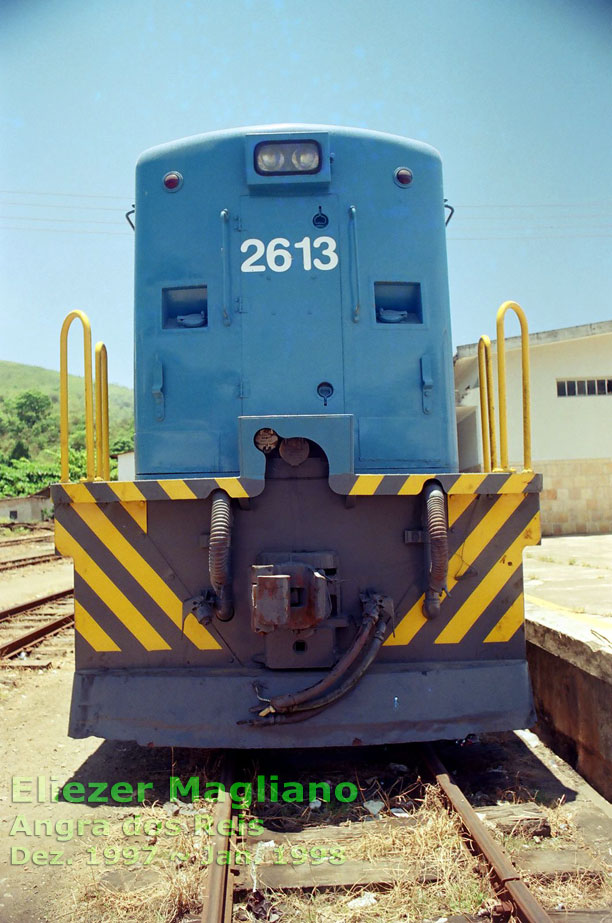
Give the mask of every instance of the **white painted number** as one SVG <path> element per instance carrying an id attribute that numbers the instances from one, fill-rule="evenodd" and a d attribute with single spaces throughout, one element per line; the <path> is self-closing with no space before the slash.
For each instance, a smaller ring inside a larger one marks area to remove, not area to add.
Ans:
<path id="1" fill-rule="evenodd" d="M 332 270 L 338 266 L 339 260 L 336 248 L 337 244 L 334 238 L 327 236 L 318 237 L 312 241 L 307 235 L 301 240 L 292 244 L 285 238 L 278 237 L 271 240 L 267 245 L 261 239 L 251 238 L 242 242 L 240 249 L 244 255 L 252 249 L 253 251 L 241 264 L 241 272 L 264 272 L 268 268 L 274 272 L 285 272 L 290 268 L 293 262 L 293 255 L 288 248 L 292 246 L 297 251 L 301 251 L 302 259 L 302 267 L 303 271 L 309 271 L 313 268 L 323 271 Z M 320 250 L 320 256 L 312 257 L 312 249 Z M 265 256 L 265 263 L 259 262 Z"/>
<path id="2" fill-rule="evenodd" d="M 315 239 L 313 244 L 315 248 L 324 247 L 322 254 L 328 258 L 328 262 L 324 263 L 318 258 L 313 259 L 313 263 L 316 268 L 322 270 L 333 270 L 338 264 L 338 256 L 336 250 L 336 242 L 333 238 L 326 236 L 322 236 Z"/>
<path id="3" fill-rule="evenodd" d="M 256 261 L 262 257 L 265 251 L 265 246 L 261 240 L 257 239 L 246 239 L 241 246 L 241 252 L 246 253 L 251 247 L 255 247 L 255 252 L 242 263 L 241 270 L 244 272 L 260 272 L 265 271 L 265 266 L 261 265 L 254 265 Z"/>
<path id="4" fill-rule="evenodd" d="M 287 247 L 291 244 L 286 238 L 274 238 L 268 244 L 266 250 L 266 259 L 269 267 L 272 271 L 281 272 L 288 270 L 292 262 L 292 255 L 283 247 Z"/>
<path id="5" fill-rule="evenodd" d="M 312 267 L 311 248 L 311 243 L 310 238 L 307 236 L 300 241 L 294 244 L 294 249 L 302 249 L 303 267 L 305 271 L 310 271 Z"/>

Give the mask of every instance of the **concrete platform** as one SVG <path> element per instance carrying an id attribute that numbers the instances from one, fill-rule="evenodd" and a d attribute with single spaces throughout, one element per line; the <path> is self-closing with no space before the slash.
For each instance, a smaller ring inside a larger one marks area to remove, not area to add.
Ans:
<path id="1" fill-rule="evenodd" d="M 538 719 L 537 729 L 542 738 L 570 763 L 608 800 L 612 800 L 612 535 L 544 538 L 540 547 L 526 549 L 524 554 L 526 622 L 529 664 Z"/>

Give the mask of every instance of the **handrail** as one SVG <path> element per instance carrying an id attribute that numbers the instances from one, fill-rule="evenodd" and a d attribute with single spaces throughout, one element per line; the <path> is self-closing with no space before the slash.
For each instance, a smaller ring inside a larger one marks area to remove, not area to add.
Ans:
<path id="1" fill-rule="evenodd" d="M 501 305 L 497 313 L 496 325 L 497 335 L 499 412 L 500 416 L 500 462 L 502 470 L 508 470 L 508 440 L 507 436 L 506 401 L 505 333 L 504 328 L 505 316 L 508 310 L 512 309 L 519 319 L 521 330 L 522 374 L 523 432 L 523 463 L 525 471 L 532 471 L 531 452 L 530 395 L 529 364 L 529 340 L 527 319 L 520 305 L 510 300 Z"/>
<path id="2" fill-rule="evenodd" d="M 68 412 L 68 389 L 67 344 L 69 328 L 74 320 L 78 318 L 82 322 L 83 329 L 85 396 L 86 458 L 86 479 L 90 481 L 94 479 L 94 417 L 93 400 L 91 326 L 87 315 L 78 309 L 69 313 L 63 323 L 60 336 L 60 440 L 61 462 L 61 483 L 69 482 L 69 467 L 68 444 L 69 429 Z"/>
<path id="3" fill-rule="evenodd" d="M 355 304 L 352 317 L 354 323 L 358 323 L 360 319 L 361 302 L 360 287 L 360 276 L 359 249 L 357 227 L 357 211 L 356 206 L 350 206 L 348 211 L 350 220 L 349 229 L 352 227 L 352 255 L 354 266 Z"/>
<path id="4" fill-rule="evenodd" d="M 481 424 L 483 451 L 484 471 L 488 472 L 497 469 L 497 452 L 493 378 L 491 351 L 491 342 L 488 336 L 482 335 L 478 344 L 478 357 L 479 379 Z"/>
<path id="5" fill-rule="evenodd" d="M 95 387 L 96 409 L 95 413 L 96 427 L 96 477 L 107 481 L 110 480 L 109 431 L 108 367 L 107 351 L 104 342 L 98 342 L 95 347 Z"/>

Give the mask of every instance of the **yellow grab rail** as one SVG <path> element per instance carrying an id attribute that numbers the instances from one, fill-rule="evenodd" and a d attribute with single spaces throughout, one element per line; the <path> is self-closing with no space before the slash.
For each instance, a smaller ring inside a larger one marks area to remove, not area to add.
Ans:
<path id="1" fill-rule="evenodd" d="M 96 429 L 96 477 L 107 481 L 110 480 L 109 429 L 108 386 L 108 368 L 107 351 L 103 342 L 98 342 L 95 347 L 95 389 L 96 407 L 95 411 Z"/>
<path id="2" fill-rule="evenodd" d="M 76 309 L 68 314 L 62 325 L 60 339 L 60 439 L 61 461 L 61 482 L 65 483 L 70 481 L 69 463 L 68 365 L 67 361 L 69 328 L 75 319 L 80 319 L 83 329 L 85 403 L 86 481 L 93 481 L 94 477 L 105 480 L 110 480 L 109 436 L 108 387 L 107 352 L 104 343 L 98 342 L 95 348 L 95 369 L 96 373 L 95 388 L 95 440 L 94 436 L 94 390 L 92 374 L 92 342 L 90 321 L 85 313 Z"/>
<path id="3" fill-rule="evenodd" d="M 75 310 L 68 314 L 63 323 L 60 338 L 60 437 L 61 459 L 61 483 L 69 482 L 69 474 L 68 435 L 69 437 L 67 346 L 69 328 L 74 320 L 78 318 L 81 322 L 83 327 L 85 394 L 86 463 L 87 480 L 94 480 L 94 418 L 93 401 L 91 327 L 87 316 L 83 311 Z"/>
<path id="4" fill-rule="evenodd" d="M 508 470 L 508 445 L 506 412 L 507 408 L 506 395 L 505 336 L 504 326 L 505 316 L 508 310 L 512 309 L 519 319 L 521 330 L 522 376 L 523 432 L 524 471 L 532 471 L 531 454 L 530 393 L 529 366 L 529 340 L 527 319 L 520 305 L 511 301 L 507 301 L 498 309 L 496 322 L 498 366 L 498 383 L 500 426 L 500 462 L 502 470 Z"/>
<path id="5" fill-rule="evenodd" d="M 481 426 L 483 450 L 484 471 L 488 472 L 497 468 L 497 452 L 493 379 L 491 352 L 491 342 L 488 336 L 482 335 L 478 344 L 478 357 L 479 379 Z"/>

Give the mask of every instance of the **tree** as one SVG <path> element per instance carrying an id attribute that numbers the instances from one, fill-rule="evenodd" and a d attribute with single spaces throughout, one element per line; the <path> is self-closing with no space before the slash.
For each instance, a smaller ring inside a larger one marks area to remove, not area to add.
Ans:
<path id="1" fill-rule="evenodd" d="M 46 395 L 39 391 L 33 390 L 28 390 L 20 393 L 14 400 L 14 410 L 17 417 L 23 424 L 30 427 L 42 420 L 48 415 L 52 407 L 51 399 Z"/>
<path id="2" fill-rule="evenodd" d="M 118 454 L 126 452 L 130 452 L 134 450 L 134 439 L 133 434 L 122 433 L 115 437 L 110 446 L 110 454 Z"/>
<path id="3" fill-rule="evenodd" d="M 28 459 L 30 458 L 30 455 L 28 447 L 21 439 L 18 439 L 13 448 L 10 454 L 10 459 L 14 460 L 23 458 Z"/>

